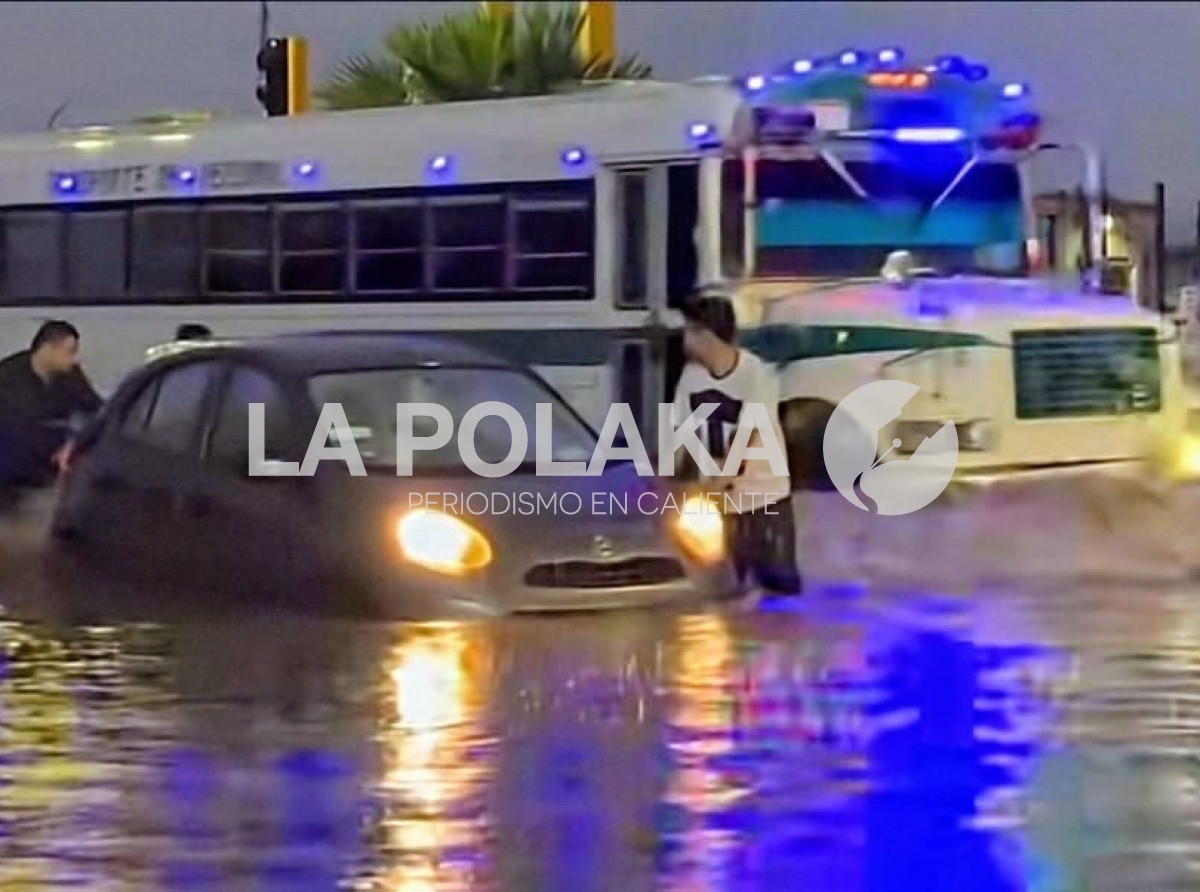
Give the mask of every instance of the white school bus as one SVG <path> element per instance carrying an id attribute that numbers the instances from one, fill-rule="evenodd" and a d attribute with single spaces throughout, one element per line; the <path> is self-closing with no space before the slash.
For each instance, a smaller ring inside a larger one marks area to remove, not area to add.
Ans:
<path id="1" fill-rule="evenodd" d="M 1126 300 L 1088 295 L 1032 275 L 1028 245 L 1034 230 L 1025 163 L 1036 145 L 1036 122 L 1021 89 L 979 78 L 977 69 L 956 62 L 911 69 L 891 51 L 798 61 L 770 75 L 679 83 L 611 83 L 553 96 L 258 119 L 177 118 L 0 140 L 0 350 L 20 350 L 43 318 L 66 317 L 82 330 L 85 367 L 103 392 L 183 322 L 201 322 L 223 337 L 313 329 L 400 329 L 451 334 L 535 367 L 589 420 L 599 424 L 614 401 L 628 402 L 652 429 L 656 404 L 669 400 L 681 361 L 674 308 L 700 285 L 719 281 L 733 294 L 749 346 L 780 365 L 786 421 L 797 474 L 818 463 L 820 432 L 833 404 L 857 385 L 889 376 L 922 385 L 899 423 L 906 443 L 936 423 L 957 422 L 965 469 L 1140 459 L 1174 436 L 1184 412 L 1173 327 Z M 880 269 L 896 250 L 912 254 L 885 276 Z"/>

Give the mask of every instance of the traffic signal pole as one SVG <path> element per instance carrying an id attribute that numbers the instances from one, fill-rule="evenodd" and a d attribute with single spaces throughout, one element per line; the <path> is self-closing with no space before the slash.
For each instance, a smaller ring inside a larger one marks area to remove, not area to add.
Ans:
<path id="1" fill-rule="evenodd" d="M 299 115 L 309 110 L 310 103 L 307 41 L 302 37 L 290 36 L 281 38 L 270 38 L 261 46 L 257 59 L 257 66 L 261 80 L 255 95 L 268 117 Z"/>

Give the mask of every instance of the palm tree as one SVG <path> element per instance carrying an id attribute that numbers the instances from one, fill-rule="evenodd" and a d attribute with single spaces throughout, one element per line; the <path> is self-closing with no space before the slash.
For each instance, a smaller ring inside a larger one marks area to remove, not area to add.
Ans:
<path id="1" fill-rule="evenodd" d="M 524 9 L 518 23 L 514 17 L 489 15 L 485 10 L 449 15 L 437 23 L 397 27 L 385 38 L 382 55 L 356 55 L 344 60 L 313 95 L 329 109 L 349 109 L 546 94 L 576 87 L 583 82 L 617 79 L 644 79 L 651 75 L 651 67 L 636 57 L 609 59 L 586 55 L 580 47 L 580 36 L 586 24 L 586 15 L 576 3 L 556 7 L 538 3 Z"/>

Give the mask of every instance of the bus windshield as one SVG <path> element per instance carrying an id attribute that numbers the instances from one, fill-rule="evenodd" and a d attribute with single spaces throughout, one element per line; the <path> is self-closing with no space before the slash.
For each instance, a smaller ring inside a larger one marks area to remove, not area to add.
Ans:
<path id="1" fill-rule="evenodd" d="M 806 160 L 762 160 L 756 165 L 757 208 L 754 213 L 756 275 L 819 278 L 876 277 L 891 251 L 909 250 L 920 265 L 947 273 L 1019 276 L 1026 272 L 1024 218 L 1019 171 L 1013 163 L 972 161 L 958 151 L 940 152 L 923 145 L 908 152 L 874 153 L 870 159 L 834 160 L 843 167 L 844 175 L 822 156 Z M 733 252 L 742 249 L 742 161 L 730 160 L 725 166 L 725 242 Z"/>

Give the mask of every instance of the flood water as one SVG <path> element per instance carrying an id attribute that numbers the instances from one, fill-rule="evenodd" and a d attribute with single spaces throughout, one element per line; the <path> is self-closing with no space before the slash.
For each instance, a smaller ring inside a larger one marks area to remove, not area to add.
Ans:
<path id="1" fill-rule="evenodd" d="M 0 889 L 399 890 L 688 890 L 1159 892 L 1200 888 L 1200 587 L 1185 580 L 1192 528 L 1173 514 L 1180 499 L 1121 483 L 1109 489 L 1042 491 L 1045 501 L 1001 492 L 978 495 L 921 516 L 924 531 L 861 525 L 830 502 L 807 506 L 806 560 L 836 579 L 792 600 L 681 615 L 637 612 L 468 624 L 359 624 L 247 611 L 221 618 L 170 616 L 170 593 L 159 593 L 157 615 L 120 620 L 53 594 L 3 536 L 0 600 L 9 615 L 0 625 Z"/>

